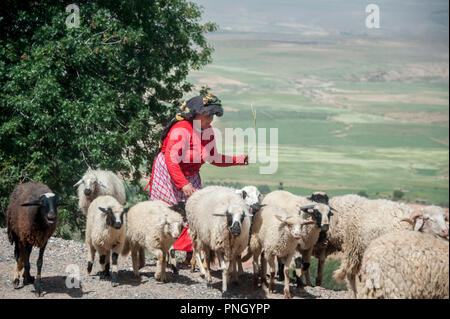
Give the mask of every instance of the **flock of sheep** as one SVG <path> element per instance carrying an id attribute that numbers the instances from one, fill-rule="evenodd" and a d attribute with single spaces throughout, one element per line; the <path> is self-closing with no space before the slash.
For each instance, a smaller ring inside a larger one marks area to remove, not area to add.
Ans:
<path id="1" fill-rule="evenodd" d="M 123 182 L 113 172 L 89 169 L 76 185 L 78 189 L 79 207 L 87 217 L 85 238 L 88 246 L 87 271 L 92 272 L 96 252 L 99 256 L 101 278 L 110 278 L 113 287 L 117 285 L 119 254 L 125 257 L 131 252 L 134 275 L 139 278 L 139 269 L 145 266 L 145 253 L 147 249 L 158 257 L 155 280 L 166 281 L 166 264 L 177 274 L 171 248 L 187 223 L 194 246 L 191 271 L 198 267 L 206 280 L 207 287 L 211 287 L 210 265 L 216 258 L 222 273 L 222 296 L 228 297 L 228 281 L 237 282 L 243 271 L 241 263 L 253 258 L 254 286 L 274 291 L 275 274 L 284 282 L 284 297 L 290 299 L 289 268 L 293 263 L 298 287 L 312 285 L 309 270 L 311 256 L 318 258 L 318 271 L 316 285 L 321 285 L 325 260 L 329 254 L 343 252 L 342 264 L 333 277 L 340 282 L 345 280 L 356 298 L 449 298 L 449 262 L 448 217 L 440 207 L 428 206 L 420 210 L 414 210 L 410 206 L 386 200 L 372 200 L 356 195 L 337 196 L 329 199 L 326 193 L 318 192 L 308 197 L 298 196 L 282 190 L 274 191 L 263 197 L 253 185 L 239 190 L 220 186 L 209 186 L 197 191 L 185 201 L 172 206 L 160 200 L 140 202 L 129 209 L 124 207 L 126 198 Z M 22 269 L 24 285 L 34 283 L 36 295 L 42 296 L 41 277 L 42 259 L 48 238 L 53 234 L 58 219 L 57 207 L 64 204 L 45 184 L 31 182 L 17 186 L 12 193 L 7 211 L 7 231 L 10 242 L 15 245 L 14 253 L 16 264 L 12 285 L 19 289 Z M 30 275 L 29 257 L 33 246 L 40 248 L 36 279 Z M 267 283 L 267 263 L 270 271 L 269 283 Z"/>

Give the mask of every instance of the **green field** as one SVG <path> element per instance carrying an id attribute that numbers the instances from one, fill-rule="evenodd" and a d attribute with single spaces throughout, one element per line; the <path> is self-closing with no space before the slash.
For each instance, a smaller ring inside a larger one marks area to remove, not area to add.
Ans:
<path id="1" fill-rule="evenodd" d="M 230 183 L 266 185 L 271 189 L 277 189 L 280 181 L 284 188 L 299 194 L 307 194 L 314 190 L 324 190 L 333 195 L 364 191 L 371 197 L 391 197 L 394 190 L 401 190 L 404 194 L 403 199 L 410 202 L 433 203 L 448 207 L 449 199 L 449 113 L 448 48 L 444 46 L 429 47 L 423 44 L 404 40 L 375 38 L 371 39 L 346 36 L 315 39 L 302 39 L 293 35 L 238 33 L 214 33 L 208 39 L 215 49 L 212 63 L 200 71 L 191 73 L 190 80 L 199 87 L 206 85 L 221 98 L 225 111 L 223 118 L 216 118 L 213 125 L 223 133 L 225 128 L 254 128 L 250 104 L 256 109 L 257 128 L 278 128 L 278 168 L 274 174 L 260 174 L 260 167 L 266 167 L 267 163 L 253 163 L 247 167 L 219 168 L 206 164 L 200 172 L 205 183 Z M 238 154 L 247 150 L 240 148 Z"/>

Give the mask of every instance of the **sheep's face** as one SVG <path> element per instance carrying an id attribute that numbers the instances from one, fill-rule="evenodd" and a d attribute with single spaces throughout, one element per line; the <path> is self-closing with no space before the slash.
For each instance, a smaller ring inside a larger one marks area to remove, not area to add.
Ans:
<path id="1" fill-rule="evenodd" d="M 435 206 L 427 206 L 422 211 L 422 215 L 418 217 L 415 221 L 414 229 L 437 236 L 441 237 L 448 240 L 449 236 L 449 230 L 445 220 L 445 214 L 442 208 Z"/>
<path id="2" fill-rule="evenodd" d="M 180 201 L 176 204 L 171 206 L 169 206 L 169 208 L 177 213 L 182 217 L 184 222 L 186 222 L 187 221 L 186 216 L 186 212 L 185 208 L 186 202 L 184 201 Z"/>
<path id="3" fill-rule="evenodd" d="M 83 184 L 84 188 L 83 192 L 85 196 L 89 197 L 96 193 L 98 187 L 105 187 L 97 178 L 95 175 L 91 174 L 87 174 L 80 179 L 74 186 L 76 187 L 82 184 Z"/>
<path id="4" fill-rule="evenodd" d="M 57 214 L 57 207 L 60 206 L 67 205 L 59 200 L 57 196 L 53 193 L 46 193 L 41 195 L 39 199 L 34 201 L 28 202 L 21 205 L 22 206 L 39 206 L 39 213 L 42 219 L 49 225 L 54 224 L 57 220 L 58 215 Z"/>
<path id="5" fill-rule="evenodd" d="M 225 213 L 221 214 L 213 214 L 216 216 L 225 216 L 227 219 L 227 225 L 232 235 L 236 237 L 240 235 L 241 233 L 243 224 L 246 217 L 250 217 L 252 216 L 249 212 L 247 207 L 238 205 L 234 206 L 229 206 Z"/>
<path id="6" fill-rule="evenodd" d="M 121 228 L 123 224 L 123 220 L 124 214 L 129 210 L 119 206 L 112 206 L 114 207 L 102 208 L 104 207 L 99 207 L 99 209 L 104 215 L 106 219 L 106 225 L 115 229 L 121 229 Z"/>
<path id="7" fill-rule="evenodd" d="M 306 221 L 299 216 L 285 216 L 275 215 L 276 216 L 274 217 L 280 221 L 282 226 L 286 227 L 291 236 L 295 238 L 296 239 L 300 239 L 301 237 L 301 230 L 303 225 L 314 223 L 314 221 Z"/>
<path id="8" fill-rule="evenodd" d="M 261 203 L 261 198 L 262 196 L 258 189 L 254 186 L 247 186 L 237 191 L 236 191 L 244 200 L 248 206 L 251 206 L 257 203 Z"/>
<path id="9" fill-rule="evenodd" d="M 324 192 L 314 192 L 309 198 L 308 196 L 308 200 L 315 202 L 324 204 L 328 205 L 329 203 L 329 199 L 328 195 Z"/>
<path id="10" fill-rule="evenodd" d="M 264 205 L 261 204 L 263 196 L 255 186 L 247 186 L 239 190 L 236 191 L 244 200 L 247 205 L 251 208 L 251 213 L 254 214 L 260 210 Z"/>
<path id="11" fill-rule="evenodd" d="M 181 234 L 184 227 L 182 221 L 176 221 L 178 222 L 167 223 L 165 227 L 166 227 L 166 233 L 170 235 L 172 238 L 177 239 Z"/>
<path id="12" fill-rule="evenodd" d="M 333 214 L 329 206 L 325 204 L 319 203 L 307 205 L 305 206 L 297 205 L 297 209 L 301 212 L 303 216 L 310 217 L 314 220 L 317 227 L 321 229 L 322 232 L 327 232 L 329 228 L 330 219 Z"/>
<path id="13" fill-rule="evenodd" d="M 98 180 L 96 177 L 89 177 L 85 179 L 83 179 L 84 189 L 84 195 L 86 196 L 90 196 L 94 193 L 96 192 L 97 188 L 102 186 L 104 185 L 100 182 Z"/>

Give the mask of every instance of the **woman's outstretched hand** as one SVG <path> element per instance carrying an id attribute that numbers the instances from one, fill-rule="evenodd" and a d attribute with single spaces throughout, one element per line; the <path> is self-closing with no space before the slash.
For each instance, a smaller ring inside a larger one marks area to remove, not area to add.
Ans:
<path id="1" fill-rule="evenodd" d="M 186 197 L 190 197 L 196 190 L 192 185 L 192 183 L 191 185 L 190 183 L 182 187 L 182 190 L 184 194 Z"/>

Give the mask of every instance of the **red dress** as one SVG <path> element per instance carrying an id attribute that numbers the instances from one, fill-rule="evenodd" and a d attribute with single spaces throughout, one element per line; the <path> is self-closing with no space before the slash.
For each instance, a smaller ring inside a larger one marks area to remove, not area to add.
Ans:
<path id="1" fill-rule="evenodd" d="M 187 198 L 182 191 L 182 187 L 190 183 L 197 189 L 201 189 L 201 181 L 199 173 L 200 168 L 206 161 L 214 165 L 223 167 L 237 165 L 244 165 L 244 155 L 240 156 L 228 156 L 218 153 L 214 137 L 214 132 L 211 126 L 201 132 L 194 130 L 192 120 L 184 120 L 178 122 L 173 125 L 163 143 L 161 151 L 155 159 L 152 170 L 152 176 L 146 188 L 150 187 L 149 194 L 151 200 L 162 200 L 170 204 L 174 204 L 181 200 L 186 200 Z M 175 250 L 192 251 L 192 243 L 186 227 L 173 246 Z"/>

